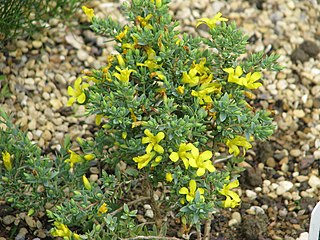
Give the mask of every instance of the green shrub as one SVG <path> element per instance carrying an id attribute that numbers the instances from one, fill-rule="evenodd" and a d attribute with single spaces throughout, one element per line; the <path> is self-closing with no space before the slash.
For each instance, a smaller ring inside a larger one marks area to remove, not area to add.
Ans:
<path id="1" fill-rule="evenodd" d="M 95 16 L 93 10 L 82 7 L 92 24 L 91 28 L 97 33 L 116 42 L 117 55 L 109 56 L 107 65 L 99 69 L 85 72 L 85 76 L 79 77 L 68 91 L 70 98 L 67 105 L 76 103 L 86 105 L 87 115 L 95 115 L 98 128 L 93 139 L 76 139 L 82 153 L 74 151 L 68 140 L 55 160 L 50 161 L 40 156 L 37 149 L 26 151 L 20 154 L 19 149 L 0 145 L 3 156 L 3 178 L 0 186 L 10 185 L 13 190 L 18 184 L 19 180 L 38 196 L 37 187 L 46 184 L 42 200 L 56 199 L 55 207 L 47 210 L 47 215 L 55 223 L 50 234 L 68 239 L 137 239 L 141 236 L 162 236 L 165 240 L 170 221 L 170 212 L 182 223 L 178 236 L 188 240 L 195 229 L 199 239 L 209 239 L 211 214 L 219 214 L 220 208 L 233 208 L 239 206 L 241 200 L 234 188 L 239 187 L 238 176 L 243 169 L 237 165 L 243 161 L 247 150 L 251 148 L 253 140 L 266 140 L 273 132 L 274 128 L 269 112 L 250 106 L 254 91 L 262 85 L 262 70 L 280 70 L 276 55 L 266 56 L 262 53 L 249 54 L 246 60 L 240 60 L 240 55 L 246 54 L 247 37 L 219 13 L 211 19 L 203 18 L 198 20 L 198 25 L 205 24 L 209 27 L 210 39 L 182 34 L 175 29 L 179 24 L 168 14 L 168 0 L 133 0 L 131 4 L 125 3 L 121 8 L 130 21 L 128 25 L 122 26 L 111 18 L 101 19 Z M 138 223 L 138 207 L 141 203 L 150 205 L 155 221 Z M 99 179 L 87 178 L 86 174 L 91 163 L 96 165 Z M 7 192 L 2 195 L 13 207 L 33 207 L 26 204 L 18 205 L 21 201 L 8 201 Z M 25 137 L 21 137 L 29 149 L 33 148 Z M 22 167 L 30 170 L 23 174 L 18 173 Z M 61 189 L 68 188 L 68 194 L 61 195 Z M 7 153 L 14 155 L 13 160 L 8 159 Z M 204 233 L 200 230 L 204 224 Z M 31 170 L 36 167 L 36 174 Z M 13 133 L 7 130 L 8 136 Z"/>
<path id="2" fill-rule="evenodd" d="M 83 0 L 57 0 L 53 1 L 47 0 L 2 0 L 0 3 L 0 41 L 2 44 L 11 39 L 17 36 L 22 37 L 26 35 L 30 36 L 34 32 L 46 27 L 46 25 L 51 18 L 59 18 L 66 22 L 74 13 L 85 1 Z"/>

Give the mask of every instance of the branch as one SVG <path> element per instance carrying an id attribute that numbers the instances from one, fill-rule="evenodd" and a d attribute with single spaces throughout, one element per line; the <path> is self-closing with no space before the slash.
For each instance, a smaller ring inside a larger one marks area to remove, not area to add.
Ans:
<path id="1" fill-rule="evenodd" d="M 208 217 L 208 218 L 205 223 L 204 232 L 204 240 L 210 240 L 210 232 L 211 228 L 212 216 L 212 212 L 209 212 Z"/>

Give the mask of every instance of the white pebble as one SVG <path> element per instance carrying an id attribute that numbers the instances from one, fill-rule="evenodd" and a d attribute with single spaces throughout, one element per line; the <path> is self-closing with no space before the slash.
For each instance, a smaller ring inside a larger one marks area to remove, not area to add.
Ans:
<path id="1" fill-rule="evenodd" d="M 236 219 L 232 219 L 231 220 L 230 219 L 228 223 L 229 227 L 239 224 Z"/>
<path id="2" fill-rule="evenodd" d="M 246 196 L 251 200 L 253 200 L 257 198 L 257 193 L 251 190 L 246 190 Z"/>
<path id="3" fill-rule="evenodd" d="M 315 189 L 320 188 L 320 178 L 314 175 L 312 175 L 309 180 L 308 182 L 309 186 Z"/>
<path id="4" fill-rule="evenodd" d="M 151 218 L 155 217 L 154 216 L 154 215 L 153 211 L 149 209 L 150 210 L 146 210 L 145 216 Z"/>
<path id="5" fill-rule="evenodd" d="M 233 219 L 237 221 L 237 223 L 241 223 L 242 220 L 241 215 L 239 212 L 233 212 L 231 216 L 232 218 Z"/>
<path id="6" fill-rule="evenodd" d="M 299 238 L 296 239 L 298 240 L 308 240 L 309 236 L 308 232 L 304 232 L 300 234 Z"/>

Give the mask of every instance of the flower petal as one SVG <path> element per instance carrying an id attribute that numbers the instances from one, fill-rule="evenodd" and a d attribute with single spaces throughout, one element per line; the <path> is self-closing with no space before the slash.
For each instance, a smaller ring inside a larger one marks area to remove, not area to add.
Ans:
<path id="1" fill-rule="evenodd" d="M 169 157 L 173 162 L 177 162 L 179 159 L 179 154 L 176 152 L 172 152 Z"/>
<path id="2" fill-rule="evenodd" d="M 242 70 L 241 66 L 237 66 L 235 70 L 235 74 L 238 78 L 239 77 L 243 74 L 243 70 Z"/>
<path id="3" fill-rule="evenodd" d="M 185 187 L 183 187 L 179 190 L 179 194 L 189 194 L 189 190 Z"/>
<path id="4" fill-rule="evenodd" d="M 160 142 L 163 138 L 164 140 L 165 134 L 163 132 L 159 132 L 156 136 L 157 142 Z"/>
<path id="5" fill-rule="evenodd" d="M 81 104 L 85 102 L 86 98 L 85 92 L 84 94 L 83 92 L 78 96 L 77 101 L 77 102 Z"/>
<path id="6" fill-rule="evenodd" d="M 190 180 L 189 185 L 191 195 L 192 194 L 194 194 L 196 190 L 196 181 L 194 180 Z"/>
<path id="7" fill-rule="evenodd" d="M 199 159 L 201 161 L 207 160 L 212 158 L 212 152 L 208 150 L 204 151 L 204 152 L 200 154 Z"/>
<path id="8" fill-rule="evenodd" d="M 205 174 L 205 169 L 203 168 L 198 168 L 197 173 L 196 171 L 197 176 L 201 176 Z"/>
<path id="9" fill-rule="evenodd" d="M 163 154 L 164 152 L 164 150 L 162 146 L 158 144 L 155 144 L 154 147 L 154 151 L 159 152 L 157 153 Z"/>
<path id="10" fill-rule="evenodd" d="M 239 186 L 239 182 L 240 181 L 236 180 L 232 182 L 231 181 L 228 185 L 228 188 L 231 189 L 235 188 Z"/>

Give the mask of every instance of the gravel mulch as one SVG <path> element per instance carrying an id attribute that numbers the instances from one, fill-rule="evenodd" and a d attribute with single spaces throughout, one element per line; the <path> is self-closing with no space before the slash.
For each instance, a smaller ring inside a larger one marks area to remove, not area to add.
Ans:
<path id="1" fill-rule="evenodd" d="M 202 28 L 195 30 L 195 20 L 202 17 L 212 17 L 218 10 L 226 17 L 233 21 L 250 37 L 248 50 L 254 52 L 263 50 L 267 53 L 272 51 L 281 55 L 279 62 L 286 68 L 278 73 L 265 73 L 264 85 L 256 95 L 255 104 L 273 111 L 278 129 L 269 142 L 257 143 L 253 151 L 249 151 L 247 159 L 243 165 L 248 170 L 242 174 L 240 192 L 243 201 L 241 207 L 214 217 L 212 224 L 212 239 L 269 239 L 280 240 L 307 239 L 311 211 L 320 199 L 319 161 L 320 157 L 320 34 L 320 5 L 314 0 L 240 0 L 216 1 L 202 0 L 174 0 L 171 5 L 171 9 L 176 19 L 182 22 L 181 30 L 206 35 Z M 113 53 L 112 46 L 100 37 L 96 37 L 91 31 L 76 29 L 71 31 L 62 23 L 52 18 L 50 27 L 43 32 L 34 34 L 30 40 L 20 39 L 9 44 L 4 51 L 0 52 L 0 73 L 6 74 L 12 96 L 0 99 L 2 107 L 13 116 L 15 123 L 28 133 L 28 137 L 39 145 L 46 154 L 59 149 L 65 135 L 69 134 L 72 139 L 79 136 L 91 136 L 94 119 L 83 117 L 84 109 L 81 105 L 74 108 L 65 107 L 68 99 L 67 88 L 84 69 L 97 68 L 105 64 L 107 54 Z M 27 223 L 21 228 L 16 239 L 29 239 L 46 238 L 46 232 L 42 228 L 42 222 L 28 220 L 25 216 L 2 215 L 0 207 L 0 227 L 10 228 L 18 217 Z M 123 22 L 124 18 L 119 14 L 119 3 L 105 1 L 90 1 L 100 16 L 111 16 Z M 86 18 L 80 13 L 74 21 L 86 24 Z M 3 236 L 0 240 L 10 239 Z"/>

